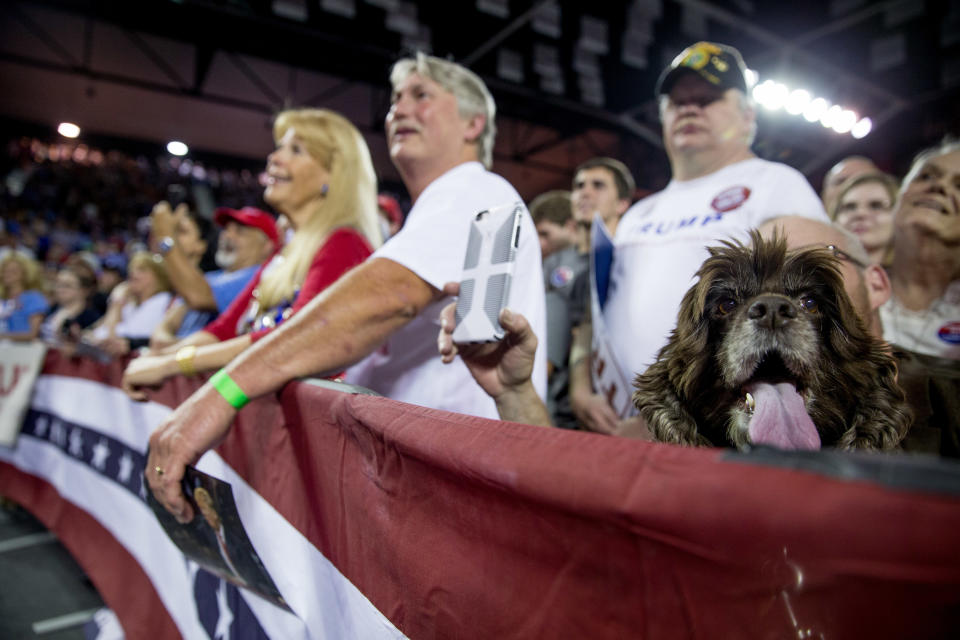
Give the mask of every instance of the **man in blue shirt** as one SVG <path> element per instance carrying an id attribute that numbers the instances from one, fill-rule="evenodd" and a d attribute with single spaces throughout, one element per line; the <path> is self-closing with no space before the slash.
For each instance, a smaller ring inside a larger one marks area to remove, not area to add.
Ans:
<path id="1" fill-rule="evenodd" d="M 151 338 L 151 349 L 162 349 L 203 328 L 218 314 L 222 312 L 245 287 L 260 266 L 279 247 L 279 238 L 273 216 L 252 206 L 238 209 L 221 208 L 216 210 L 214 220 L 220 228 L 216 258 L 220 270 L 203 273 L 198 266 L 206 246 L 194 213 L 185 204 L 172 211 L 167 203 L 163 202 L 155 206 L 152 216 L 152 234 L 156 241 L 158 252 L 162 255 L 173 287 L 180 297 L 168 312 L 164 320 Z"/>

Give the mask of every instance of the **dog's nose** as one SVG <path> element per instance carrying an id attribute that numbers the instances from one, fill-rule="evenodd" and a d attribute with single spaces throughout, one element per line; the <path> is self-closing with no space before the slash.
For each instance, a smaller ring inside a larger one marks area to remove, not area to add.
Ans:
<path id="1" fill-rule="evenodd" d="M 786 297 L 775 295 L 763 295 L 756 298 L 749 307 L 747 314 L 749 318 L 759 325 L 774 329 L 779 329 L 797 317 L 797 309 L 793 302 Z"/>

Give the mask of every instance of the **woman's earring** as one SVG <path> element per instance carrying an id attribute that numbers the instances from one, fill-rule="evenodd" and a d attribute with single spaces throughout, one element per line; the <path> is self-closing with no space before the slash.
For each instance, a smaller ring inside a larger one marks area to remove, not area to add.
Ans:
<path id="1" fill-rule="evenodd" d="M 325 196 L 327 194 L 328 190 L 328 184 L 324 183 L 321 188 L 321 195 Z"/>

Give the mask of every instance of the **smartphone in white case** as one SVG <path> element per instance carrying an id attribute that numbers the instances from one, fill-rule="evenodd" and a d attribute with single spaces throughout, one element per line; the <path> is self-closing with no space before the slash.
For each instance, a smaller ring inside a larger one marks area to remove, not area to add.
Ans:
<path id="1" fill-rule="evenodd" d="M 473 343 L 499 341 L 505 333 L 498 320 L 500 312 L 507 304 L 509 295 L 518 245 L 521 220 L 525 207 L 522 202 L 514 202 L 482 211 L 476 214 L 471 222 L 467 247 L 460 284 L 460 291 L 456 309 L 456 327 L 453 334 L 453 341 L 460 343 Z"/>

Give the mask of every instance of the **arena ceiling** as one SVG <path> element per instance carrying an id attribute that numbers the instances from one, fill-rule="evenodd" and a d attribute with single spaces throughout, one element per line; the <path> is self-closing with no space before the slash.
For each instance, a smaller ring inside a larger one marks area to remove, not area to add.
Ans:
<path id="1" fill-rule="evenodd" d="M 573 166 L 594 155 L 610 155 L 627 161 L 642 188 L 660 189 L 669 177 L 652 92 L 658 72 L 687 44 L 706 38 L 735 45 L 760 77 L 803 88 L 873 119 L 874 131 L 859 141 L 794 116 L 762 109 L 756 151 L 763 157 L 784 161 L 804 172 L 816 185 L 833 160 L 851 153 L 867 153 L 890 171 L 901 171 L 914 150 L 960 128 L 960 1 L 918 1 L 808 0 L 801 2 L 670 0 L 456 0 L 421 2 L 398 0 L 83 0 L 7 2 L 0 9 L 0 118 L 52 128 L 62 119 L 78 123 L 87 133 L 149 141 L 184 140 L 192 149 L 260 161 L 270 149 L 270 116 L 285 106 L 324 106 L 349 116 L 367 135 L 379 174 L 388 182 L 398 179 L 386 154 L 381 124 L 388 105 L 387 72 L 400 53 L 421 49 L 467 64 L 487 81 L 499 105 L 495 166 L 528 198 L 546 189 L 568 186 Z"/>

